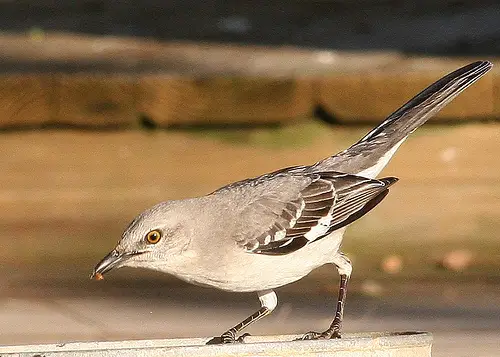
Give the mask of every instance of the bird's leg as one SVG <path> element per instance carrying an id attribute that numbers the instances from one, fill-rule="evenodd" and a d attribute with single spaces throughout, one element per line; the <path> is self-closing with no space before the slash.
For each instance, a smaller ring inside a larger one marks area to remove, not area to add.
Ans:
<path id="1" fill-rule="evenodd" d="M 321 333 L 312 331 L 305 334 L 299 339 L 303 340 L 322 339 L 341 338 L 341 330 L 343 318 L 344 308 L 347 290 L 347 286 L 352 270 L 352 266 L 350 261 L 342 252 L 334 262 L 336 264 L 340 277 L 340 284 L 335 316 L 329 328 Z"/>
<path id="2" fill-rule="evenodd" d="M 212 338 L 207 344 L 220 344 L 240 342 L 244 342 L 244 338 L 250 334 L 246 333 L 238 337 L 237 338 L 237 334 L 247 326 L 268 314 L 269 314 L 270 310 L 266 307 L 261 307 L 259 310 L 241 322 L 222 334 L 221 336 Z"/>
<path id="3" fill-rule="evenodd" d="M 311 331 L 305 334 L 301 338 L 302 340 L 321 339 L 340 338 L 341 336 L 340 332 L 342 324 L 343 316 L 344 305 L 345 301 L 347 284 L 349 277 L 346 275 L 340 275 L 340 285 L 336 311 L 334 319 L 329 328 L 323 332 L 317 332 Z"/>
<path id="4" fill-rule="evenodd" d="M 256 312 L 247 318 L 224 333 L 220 336 L 215 337 L 208 341 L 207 344 L 220 344 L 240 342 L 244 342 L 245 337 L 250 335 L 246 333 L 237 338 L 239 332 L 251 324 L 269 314 L 274 310 L 277 305 L 277 296 L 273 290 L 265 290 L 267 291 L 258 292 L 259 299 L 261 303 L 261 308 Z"/>

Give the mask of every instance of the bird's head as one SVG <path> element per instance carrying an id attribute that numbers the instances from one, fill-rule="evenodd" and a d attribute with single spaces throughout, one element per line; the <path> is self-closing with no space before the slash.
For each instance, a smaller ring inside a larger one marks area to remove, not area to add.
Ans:
<path id="1" fill-rule="evenodd" d="M 155 268 L 159 262 L 164 262 L 168 261 L 169 257 L 174 255 L 184 248 L 187 244 L 183 233 L 181 218 L 178 214 L 179 210 L 174 208 L 179 207 L 178 201 L 170 201 L 161 203 L 143 212 L 132 221 L 124 232 L 116 247 L 99 262 L 95 267 L 91 276 L 92 279 L 101 280 L 104 274 L 114 269 L 126 266 L 133 267 Z"/>

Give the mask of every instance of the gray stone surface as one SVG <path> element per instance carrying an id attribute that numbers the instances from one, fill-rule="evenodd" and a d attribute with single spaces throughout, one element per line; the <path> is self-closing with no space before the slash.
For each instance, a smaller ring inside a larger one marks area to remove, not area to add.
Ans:
<path id="1" fill-rule="evenodd" d="M 273 355 L 286 356 L 313 356 L 360 357 L 366 356 L 393 357 L 419 357 L 430 356 L 431 350 L 432 336 L 424 332 L 420 333 L 412 332 L 410 333 L 370 333 L 347 335 L 343 339 L 316 341 L 293 341 L 298 335 L 276 336 L 261 336 L 249 337 L 245 344 L 236 344 L 220 346 L 205 346 L 206 338 L 158 340 L 72 343 L 62 344 L 0 347 L 0 355 L 5 356 L 28 357 L 35 355 L 42 355 L 46 357 L 63 357 L 126 356 L 145 356 L 149 357 L 160 356 L 265 356 Z"/>

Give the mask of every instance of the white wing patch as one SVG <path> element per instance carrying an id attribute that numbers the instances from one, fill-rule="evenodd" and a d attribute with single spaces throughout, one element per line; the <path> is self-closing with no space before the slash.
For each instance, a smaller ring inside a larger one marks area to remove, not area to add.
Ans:
<path id="1" fill-rule="evenodd" d="M 275 234 L 274 239 L 275 240 L 283 240 L 281 239 L 285 238 L 286 234 L 286 230 L 283 230 L 279 231 Z"/>
<path id="2" fill-rule="evenodd" d="M 301 204 L 299 208 L 296 212 L 295 217 L 293 217 L 290 221 L 290 228 L 293 228 L 297 222 L 298 218 L 301 216 L 302 212 L 303 211 L 305 207 L 305 203 L 303 199 L 300 201 L 300 205 Z"/>
<path id="3" fill-rule="evenodd" d="M 304 234 L 304 236 L 307 240 L 312 241 L 313 241 L 320 237 L 325 235 L 327 232 L 330 226 L 330 222 L 332 221 L 332 216 L 333 215 L 329 214 L 328 215 L 324 217 L 319 220 L 317 225 L 312 227 L 308 233 Z M 333 210 L 333 205 L 332 208 Z"/>

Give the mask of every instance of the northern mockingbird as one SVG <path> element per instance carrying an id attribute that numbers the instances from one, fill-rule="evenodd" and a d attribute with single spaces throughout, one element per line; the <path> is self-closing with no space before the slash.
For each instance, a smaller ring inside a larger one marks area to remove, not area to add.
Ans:
<path id="1" fill-rule="evenodd" d="M 126 229 L 117 245 L 94 269 L 92 277 L 99 280 L 111 269 L 125 266 L 151 269 L 170 274 L 190 283 L 235 292 L 257 292 L 261 305 L 259 310 L 209 343 L 228 343 L 241 341 L 246 334 L 238 337 L 242 329 L 272 312 L 277 305 L 277 297 L 273 289 L 297 281 L 318 267 L 330 263 L 335 265 L 340 275 L 340 287 L 335 315 L 331 326 L 324 332 L 308 332 L 301 339 L 324 339 L 340 337 L 347 284 L 352 270 L 350 261 L 340 250 L 343 235 L 347 226 L 374 208 L 388 193 L 388 188 L 398 180 L 393 177 L 375 179 L 407 136 L 424 123 L 460 93 L 486 73 L 493 65 L 488 61 L 478 61 L 457 70 L 434 83 L 397 110 L 360 140 L 349 148 L 309 166 L 294 166 L 253 178 L 230 184 L 202 197 L 162 202 L 138 215 Z"/>

